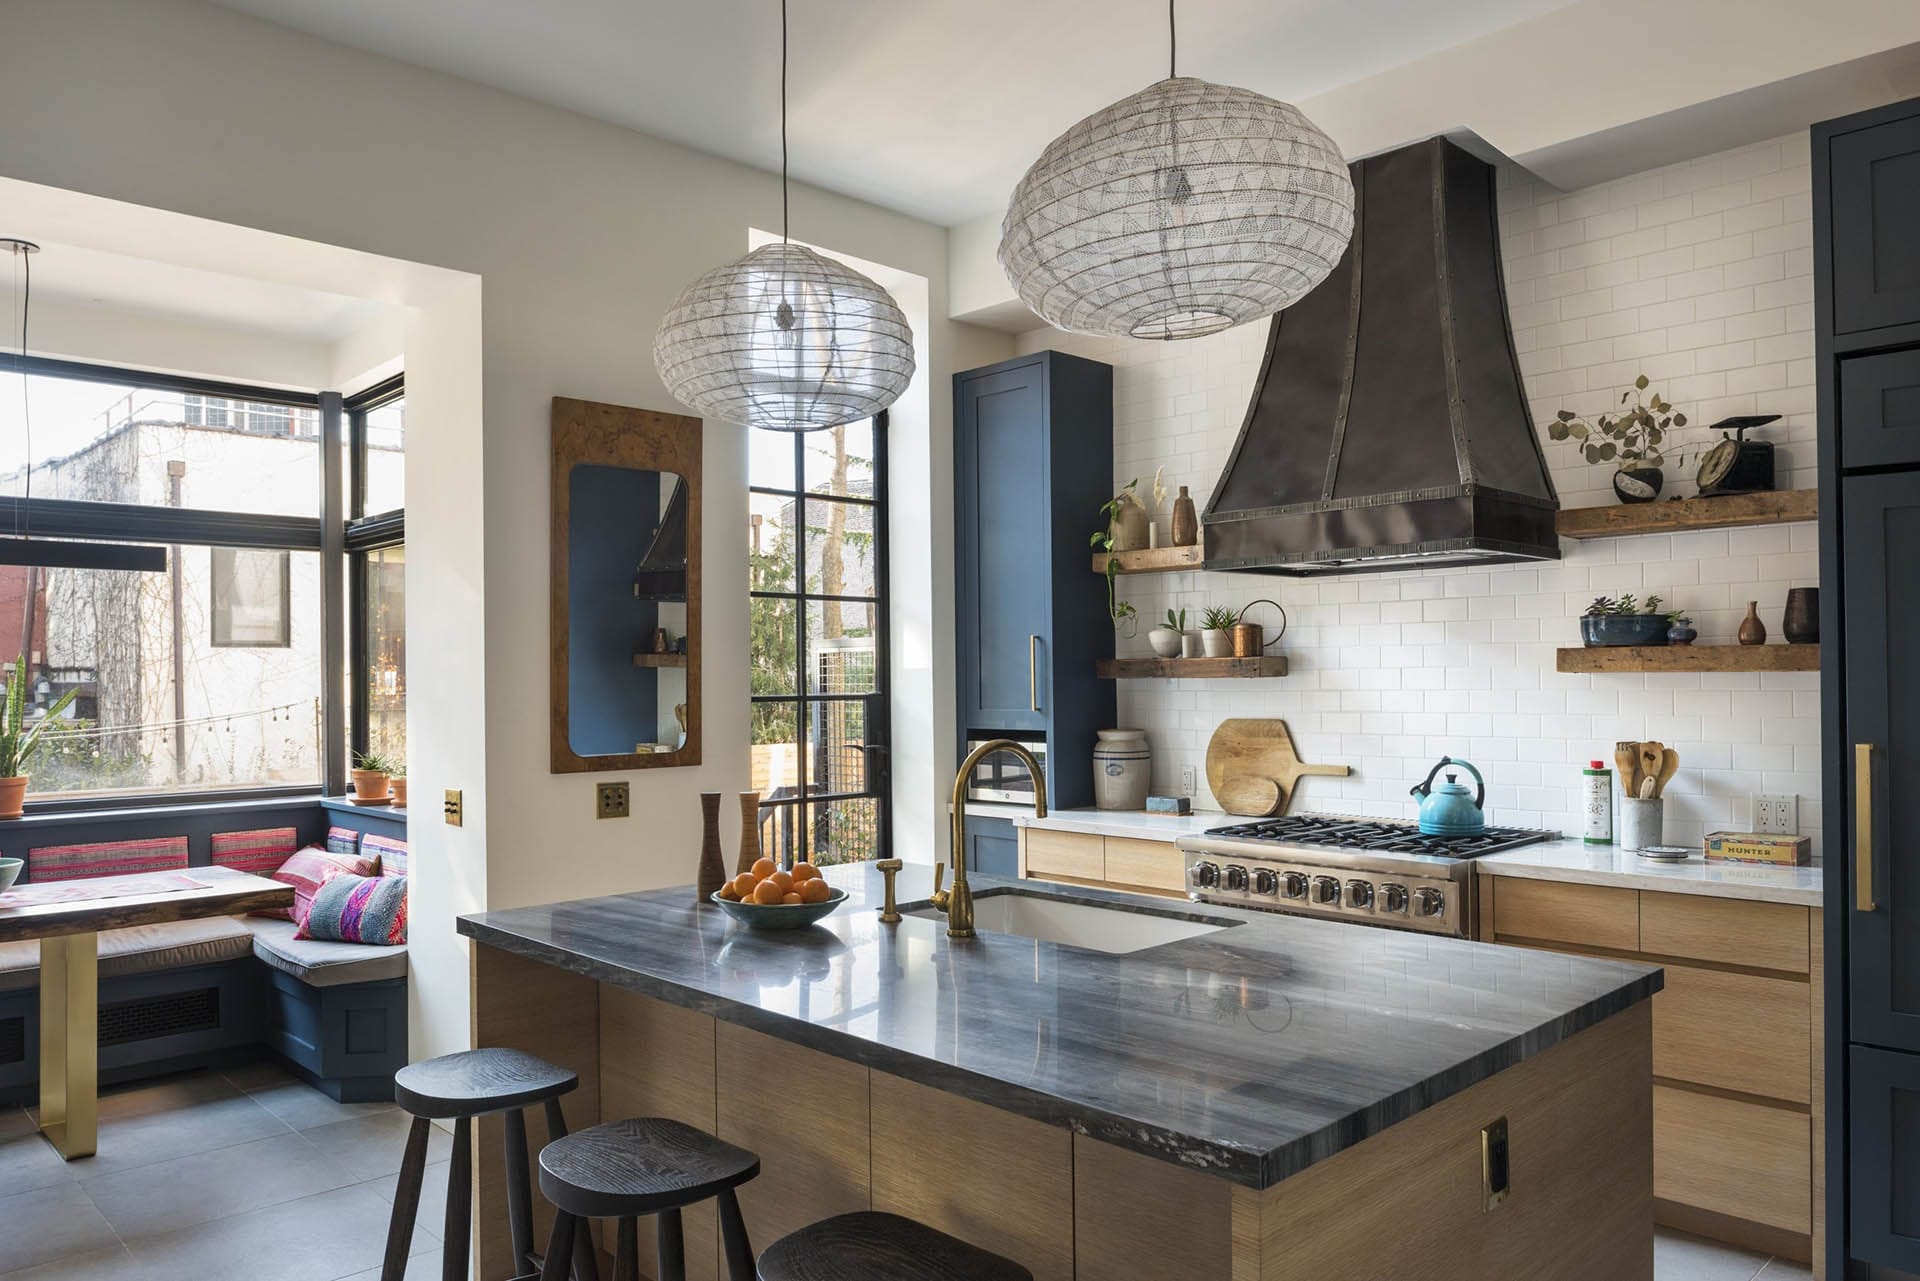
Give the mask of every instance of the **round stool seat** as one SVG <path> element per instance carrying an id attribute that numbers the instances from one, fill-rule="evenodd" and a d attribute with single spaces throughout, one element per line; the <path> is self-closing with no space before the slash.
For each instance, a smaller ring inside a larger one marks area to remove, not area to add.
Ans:
<path id="1" fill-rule="evenodd" d="M 684 1124 L 665 1118 L 630 1118 L 590 1127 L 548 1144 L 539 1154 L 541 1191 L 555 1207 L 582 1218 L 625 1218 L 646 1215 L 712 1198 L 757 1176 L 760 1166 L 759 1156 Z"/>
<path id="2" fill-rule="evenodd" d="M 578 1086 L 577 1074 L 525 1052 L 504 1048 L 484 1048 L 446 1055 L 406 1066 L 394 1074 L 395 1103 L 416 1117 L 437 1118 L 471 1117 L 519 1108 L 566 1094 Z"/>
<path id="3" fill-rule="evenodd" d="M 1031 1272 L 1015 1263 L 915 1221 L 882 1212 L 857 1212 L 824 1220 L 801 1229 L 777 1241 L 762 1254 L 758 1264 L 760 1281 L 1032 1281 Z"/>

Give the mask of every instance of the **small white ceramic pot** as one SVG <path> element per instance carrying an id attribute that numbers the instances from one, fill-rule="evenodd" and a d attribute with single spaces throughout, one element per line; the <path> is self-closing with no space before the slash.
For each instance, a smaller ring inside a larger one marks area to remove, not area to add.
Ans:
<path id="1" fill-rule="evenodd" d="M 1197 658 L 1202 656 L 1204 651 L 1201 631 L 1195 629 L 1191 629 L 1181 633 L 1181 658 Z"/>
<path id="2" fill-rule="evenodd" d="M 1157 656 L 1164 658 L 1173 658 L 1181 655 L 1182 645 L 1182 633 L 1163 627 L 1156 627 L 1148 632 L 1148 641 Z"/>
<path id="3" fill-rule="evenodd" d="M 1209 629 L 1202 632 L 1204 653 L 1209 658 L 1229 657 L 1233 655 L 1232 635 L 1229 630 Z"/>

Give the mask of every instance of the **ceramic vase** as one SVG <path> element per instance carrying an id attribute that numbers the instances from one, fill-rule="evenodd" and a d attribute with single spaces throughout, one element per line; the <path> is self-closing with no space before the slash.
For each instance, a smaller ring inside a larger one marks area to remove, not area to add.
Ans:
<path id="1" fill-rule="evenodd" d="M 1148 641 L 1157 656 L 1164 658 L 1174 658 L 1180 655 L 1182 647 L 1182 633 L 1165 627 L 1156 627 L 1148 632 Z"/>
<path id="2" fill-rule="evenodd" d="M 1782 625 L 1784 636 L 1788 642 L 1797 644 L 1816 643 L 1820 640 L 1818 588 L 1793 588 L 1788 591 Z"/>
<path id="3" fill-rule="evenodd" d="M 761 855 L 758 815 L 760 794 L 756 791 L 739 792 L 739 801 L 741 816 L 741 833 L 738 857 L 736 861 L 736 874 L 749 871 Z"/>
<path id="4" fill-rule="evenodd" d="M 1113 543 L 1112 550 L 1118 552 L 1144 549 L 1148 544 L 1150 533 L 1150 523 L 1145 509 L 1135 502 L 1121 504 L 1117 518 L 1113 521 L 1110 531 Z"/>
<path id="5" fill-rule="evenodd" d="M 1767 630 L 1757 614 L 1757 602 L 1749 601 L 1747 612 L 1738 629 L 1737 638 L 1740 644 L 1751 646 L 1764 644 L 1767 638 Z"/>
<path id="6" fill-rule="evenodd" d="M 1151 752 L 1144 729 L 1099 729 L 1093 755 L 1096 809 L 1138 811 L 1144 809 L 1151 782 Z"/>
<path id="7" fill-rule="evenodd" d="M 1617 470 L 1613 478 L 1613 490 L 1622 503 L 1640 503 L 1653 501 L 1658 495 L 1664 483 L 1664 473 L 1660 468 L 1634 467 Z"/>
<path id="8" fill-rule="evenodd" d="M 728 880 L 724 863 L 719 833 L 719 815 L 722 796 L 720 792 L 701 792 L 700 797 L 703 822 L 703 834 L 696 881 L 697 903 L 705 904 Z"/>
<path id="9" fill-rule="evenodd" d="M 1207 629 L 1202 632 L 1203 649 L 1205 656 L 1210 658 L 1229 657 L 1233 655 L 1233 641 L 1231 631 L 1226 629 Z"/>
<path id="10" fill-rule="evenodd" d="M 1148 547 L 1157 549 L 1163 546 L 1162 523 L 1158 520 L 1150 520 L 1148 528 Z"/>
<path id="11" fill-rule="evenodd" d="M 1181 485 L 1172 507 L 1171 530 L 1172 541 L 1174 546 L 1191 546 L 1197 544 L 1199 535 L 1196 508 L 1186 485 Z"/>
<path id="12" fill-rule="evenodd" d="M 1676 646 L 1688 646 L 1697 638 L 1698 632 L 1693 626 L 1690 619 L 1682 618 L 1674 621 L 1668 629 L 1667 637 L 1670 644 Z"/>

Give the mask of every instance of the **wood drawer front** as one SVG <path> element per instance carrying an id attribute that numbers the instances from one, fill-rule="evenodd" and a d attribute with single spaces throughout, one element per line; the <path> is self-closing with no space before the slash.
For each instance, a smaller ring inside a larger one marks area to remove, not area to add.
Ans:
<path id="1" fill-rule="evenodd" d="M 1799 906 L 1684 894 L 1647 891 L 1640 896 L 1640 950 L 1650 955 L 1684 957 L 1740 966 L 1806 973 L 1809 967 L 1809 925 L 1807 909 Z"/>
<path id="2" fill-rule="evenodd" d="M 1185 855 L 1171 842 L 1124 838 L 1106 837 L 1104 843 L 1106 880 L 1120 886 L 1137 887 L 1164 893 L 1184 894 L 1186 889 Z"/>
<path id="3" fill-rule="evenodd" d="M 1670 965 L 1665 967 L 1665 988 L 1654 997 L 1653 1071 L 1656 1076 L 1803 1104 L 1811 1102 L 1811 991 L 1807 982 Z"/>
<path id="4" fill-rule="evenodd" d="M 1640 942 L 1638 892 L 1632 889 L 1503 877 L 1498 882 L 1494 900 L 1496 938 L 1514 937 L 1625 951 L 1637 950 Z"/>
<path id="5" fill-rule="evenodd" d="M 1658 1198 L 1803 1234 L 1811 1231 L 1810 1118 L 1807 1114 L 1656 1085 L 1653 1090 L 1654 1194 Z"/>
<path id="6" fill-rule="evenodd" d="M 1095 881 L 1105 879 L 1104 840 L 1100 836 L 1026 828 L 1021 831 L 1025 849 L 1025 864 L 1028 875 L 1036 877 L 1064 876 Z"/>

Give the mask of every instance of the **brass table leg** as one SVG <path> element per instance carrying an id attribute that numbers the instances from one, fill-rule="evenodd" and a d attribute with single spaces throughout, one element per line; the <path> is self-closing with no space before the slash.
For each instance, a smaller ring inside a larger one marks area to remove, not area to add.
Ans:
<path id="1" fill-rule="evenodd" d="M 95 1154 L 97 1144 L 98 1028 L 97 935 L 89 932 L 41 939 L 40 944 L 40 1129 L 64 1157 L 70 1160 Z"/>

